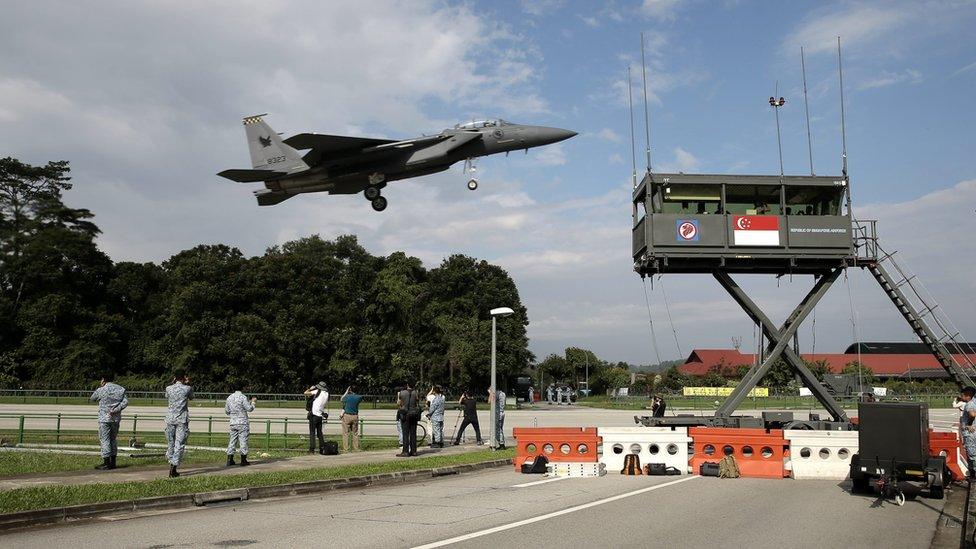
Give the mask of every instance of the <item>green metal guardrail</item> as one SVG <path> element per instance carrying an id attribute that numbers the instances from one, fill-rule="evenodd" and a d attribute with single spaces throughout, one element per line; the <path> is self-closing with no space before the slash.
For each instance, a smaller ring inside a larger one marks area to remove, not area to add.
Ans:
<path id="1" fill-rule="evenodd" d="M 62 429 L 62 420 L 82 420 L 97 424 L 97 414 L 43 413 L 32 414 L 0 413 L 0 420 L 16 419 L 18 427 L 13 435 L 19 444 L 24 444 L 26 435 L 53 437 L 56 443 L 60 443 L 62 438 L 71 436 L 98 437 L 94 430 L 72 429 Z M 260 448 L 254 441 L 262 441 L 264 449 L 282 448 L 287 450 L 289 439 L 289 425 L 307 426 L 306 419 L 249 417 L 249 422 L 252 427 L 251 445 Z M 205 439 L 207 446 L 213 446 L 215 436 L 220 440 L 220 444 L 226 443 L 227 433 L 213 431 L 215 415 L 189 417 L 190 435 L 199 444 Z M 160 435 L 162 431 L 138 431 L 139 420 L 164 420 L 166 415 L 150 414 L 132 414 L 123 418 L 120 433 L 133 436 L 151 434 Z M 395 419 L 359 419 L 359 436 L 365 439 L 367 426 L 396 426 Z M 29 429 L 28 420 L 55 421 L 54 430 L 42 428 Z M 206 421 L 206 431 L 197 432 L 193 425 L 199 426 Z M 417 440 L 426 435 L 426 430 L 421 425 Z M 219 424 L 226 421 L 226 416 L 216 416 Z M 293 431 L 290 435 L 299 436 L 308 431 Z M 281 426 L 281 430 L 273 432 L 271 426 Z M 263 432 L 254 429 L 255 426 L 264 426 Z M 371 438 L 393 438 L 389 436 L 376 436 Z"/>
<path id="2" fill-rule="evenodd" d="M 57 390 L 45 389 L 0 389 L 0 402 L 4 401 L 27 404 L 39 400 L 43 403 L 60 404 L 80 401 L 87 402 L 95 388 L 90 389 Z M 306 397 L 300 393 L 248 393 L 248 396 L 256 397 L 262 404 L 274 406 L 286 403 L 299 407 L 304 403 Z M 125 392 L 130 401 L 147 401 L 140 403 L 148 405 L 165 404 L 167 400 L 164 391 L 127 391 Z M 209 402 L 216 404 L 222 404 L 230 393 L 226 392 L 194 392 L 194 403 Z M 391 394 L 363 394 L 363 403 L 376 405 L 395 402 L 397 396 Z M 333 398 L 338 399 L 341 393 L 332 393 Z"/>
<path id="3" fill-rule="evenodd" d="M 813 396 L 801 396 L 797 394 L 771 394 L 767 397 L 748 397 L 740 408 L 757 410 L 780 409 L 790 409 L 797 410 L 822 408 Z M 668 410 L 681 409 L 707 412 L 716 410 L 716 400 L 719 404 L 726 398 L 722 396 L 686 396 L 679 394 L 671 395 L 663 394 L 668 404 Z M 594 406 L 604 405 L 632 409 L 638 409 L 649 404 L 649 396 L 638 395 L 615 397 L 588 397 L 578 400 L 579 404 Z M 897 394 L 889 393 L 882 401 L 927 402 L 930 406 L 949 407 L 955 395 L 942 393 L 922 394 Z M 836 397 L 839 403 L 846 407 L 856 407 L 858 397 Z M 546 404 L 544 399 L 536 404 Z"/>

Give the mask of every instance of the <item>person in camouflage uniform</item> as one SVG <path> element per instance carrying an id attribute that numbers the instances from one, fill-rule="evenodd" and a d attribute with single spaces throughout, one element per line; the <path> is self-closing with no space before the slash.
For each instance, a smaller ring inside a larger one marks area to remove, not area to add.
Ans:
<path id="1" fill-rule="evenodd" d="M 121 411 L 129 405 L 125 393 L 125 389 L 119 385 L 114 383 L 114 375 L 107 371 L 102 377 L 100 387 L 94 391 L 89 400 L 97 402 L 99 406 L 98 419 L 98 428 L 103 464 L 97 465 L 95 469 L 104 470 L 116 469 L 116 460 L 118 448 L 117 439 L 121 418 Z"/>
<path id="2" fill-rule="evenodd" d="M 229 442 L 227 450 L 227 466 L 235 465 L 233 457 L 236 445 L 239 449 L 240 453 L 240 466 L 246 466 L 250 464 L 247 460 L 248 450 L 249 426 L 248 413 L 255 409 L 256 398 L 249 399 L 239 390 L 228 396 L 225 405 L 225 412 L 229 417 Z"/>
<path id="3" fill-rule="evenodd" d="M 169 478 L 174 478 L 179 476 L 177 469 L 184 454 L 186 442 L 189 432 L 188 401 L 193 398 L 193 391 L 189 384 L 189 377 L 179 371 L 174 377 L 172 385 L 166 387 L 166 394 L 168 401 L 168 407 L 165 419 L 165 432 L 167 439 L 167 449 L 166 456 L 170 464 Z"/>

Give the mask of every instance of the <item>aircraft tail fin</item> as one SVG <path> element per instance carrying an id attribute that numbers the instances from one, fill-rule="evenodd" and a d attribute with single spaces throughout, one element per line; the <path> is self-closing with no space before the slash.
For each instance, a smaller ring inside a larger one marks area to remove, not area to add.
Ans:
<path id="1" fill-rule="evenodd" d="M 302 160 L 302 156 L 295 149 L 284 143 L 280 136 L 263 120 L 263 115 L 245 117 L 243 121 L 253 168 L 258 169 L 266 169 L 291 174 L 309 169 L 308 165 Z"/>

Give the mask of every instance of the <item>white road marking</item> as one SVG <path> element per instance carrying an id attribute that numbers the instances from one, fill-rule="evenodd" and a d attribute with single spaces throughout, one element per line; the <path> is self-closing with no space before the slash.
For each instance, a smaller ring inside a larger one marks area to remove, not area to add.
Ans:
<path id="1" fill-rule="evenodd" d="M 697 474 L 695 475 L 629 492 L 595 501 L 512 523 L 491 528 L 436 542 L 415 547 L 414 549 L 431 549 L 461 542 L 512 529 L 567 514 L 642 494 L 698 478 Z"/>
<path id="2" fill-rule="evenodd" d="M 567 479 L 572 477 L 554 477 L 536 481 L 514 485 L 511 487 L 516 488 L 528 487 Z"/>

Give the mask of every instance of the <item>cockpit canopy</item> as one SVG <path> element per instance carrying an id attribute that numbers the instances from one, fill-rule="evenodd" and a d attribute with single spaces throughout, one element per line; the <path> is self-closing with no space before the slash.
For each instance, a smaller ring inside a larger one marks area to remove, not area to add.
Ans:
<path id="1" fill-rule="evenodd" d="M 487 120 L 474 121 L 455 125 L 455 129 L 471 130 L 491 127 L 511 125 L 512 124 L 502 119 L 485 119 Z"/>

